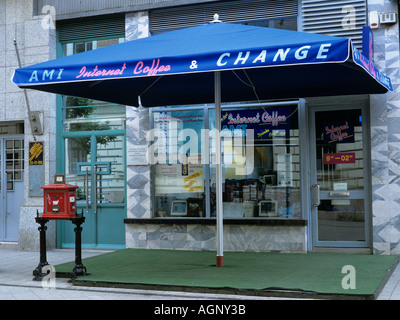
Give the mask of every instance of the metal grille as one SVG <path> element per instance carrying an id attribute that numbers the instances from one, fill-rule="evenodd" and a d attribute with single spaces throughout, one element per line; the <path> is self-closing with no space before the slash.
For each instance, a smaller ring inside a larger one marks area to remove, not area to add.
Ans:
<path id="1" fill-rule="evenodd" d="M 73 41 L 94 39 L 125 37 L 125 16 L 119 14 L 117 15 L 113 15 L 91 18 L 81 19 L 77 19 L 61 21 L 57 23 L 58 40 L 61 42 L 69 42 Z"/>
<path id="2" fill-rule="evenodd" d="M 350 38 L 358 49 L 362 50 L 362 27 L 366 25 L 367 21 L 367 9 L 365 0 L 342 1 L 338 0 L 333 1 L 321 0 L 302 0 L 302 21 L 303 31 L 342 37 Z"/>
<path id="3" fill-rule="evenodd" d="M 296 17 L 298 13 L 298 9 L 297 0 L 244 0 L 242 1 L 235 1 L 211 3 L 179 7 L 154 10 L 149 12 L 150 28 L 150 32 L 155 32 L 165 30 L 171 30 L 181 28 L 190 27 L 207 23 L 213 20 L 214 14 L 219 14 L 219 19 L 224 22 L 241 22 L 290 17 Z"/>

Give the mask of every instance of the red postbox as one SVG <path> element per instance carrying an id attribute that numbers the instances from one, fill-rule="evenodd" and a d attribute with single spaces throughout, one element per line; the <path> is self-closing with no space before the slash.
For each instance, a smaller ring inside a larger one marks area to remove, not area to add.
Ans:
<path id="1" fill-rule="evenodd" d="M 44 212 L 42 216 L 43 218 L 64 220 L 77 217 L 76 192 L 77 186 L 68 184 L 65 183 L 63 177 L 60 175 L 56 175 L 55 183 L 41 187 L 44 191 Z"/>

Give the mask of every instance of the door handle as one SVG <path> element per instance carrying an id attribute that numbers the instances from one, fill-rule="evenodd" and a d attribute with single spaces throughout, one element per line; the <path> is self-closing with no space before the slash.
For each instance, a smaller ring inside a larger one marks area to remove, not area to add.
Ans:
<path id="1" fill-rule="evenodd" d="M 94 169 L 95 169 L 93 173 L 92 172 L 94 179 L 94 213 L 97 214 L 97 165 L 95 165 Z"/>
<path id="2" fill-rule="evenodd" d="M 320 186 L 319 184 L 315 184 L 311 187 L 314 189 L 313 206 L 314 207 L 318 207 L 320 204 Z"/>
<path id="3" fill-rule="evenodd" d="M 86 212 L 88 215 L 89 211 L 89 188 L 88 169 L 86 166 L 85 180 L 85 184 L 86 200 Z"/>
<path id="4" fill-rule="evenodd" d="M 329 196 L 334 197 L 348 197 L 350 196 L 350 192 L 348 191 L 332 191 L 334 192 L 329 192 Z"/>

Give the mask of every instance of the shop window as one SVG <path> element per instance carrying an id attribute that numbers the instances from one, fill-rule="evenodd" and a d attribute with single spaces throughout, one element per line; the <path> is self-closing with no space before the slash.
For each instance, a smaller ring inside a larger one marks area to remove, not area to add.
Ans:
<path id="1" fill-rule="evenodd" d="M 118 130 L 125 129 L 125 114 L 126 110 L 125 106 L 106 103 L 99 101 L 95 101 L 90 99 L 67 96 L 63 96 L 63 102 L 64 118 L 63 123 L 65 132 L 93 131 L 106 130 Z"/>
<path id="2" fill-rule="evenodd" d="M 67 96 L 63 96 L 63 126 L 64 132 L 94 131 L 105 130 L 116 130 L 125 129 L 125 106 L 107 103 L 90 99 Z M 86 41 L 65 43 L 62 45 L 63 51 L 63 55 L 67 56 L 93 50 L 96 49 L 123 42 L 125 38 L 114 38 L 108 39 Z"/>
<path id="3" fill-rule="evenodd" d="M 301 218 L 300 162 L 299 133 L 297 105 L 280 107 L 260 106 L 253 108 L 234 108 L 227 106 L 221 111 L 221 156 L 223 175 L 223 204 L 224 218 Z M 216 216 L 215 181 L 215 109 L 205 106 L 204 109 L 179 111 L 153 111 L 153 138 L 149 149 L 152 156 L 154 179 L 154 217 L 208 217 L 212 218 Z"/>
<path id="4" fill-rule="evenodd" d="M 223 188 L 223 206 L 224 218 L 266 218 L 301 218 L 300 165 L 298 115 L 297 106 L 287 107 L 264 107 L 252 109 L 240 109 L 222 110 L 221 115 L 222 134 Z M 211 165 L 211 217 L 215 216 L 215 166 Z M 210 127 L 213 128 L 214 114 L 210 113 Z M 253 137 L 249 136 L 249 130 L 253 130 Z"/>
<path id="5" fill-rule="evenodd" d="M 205 189 L 204 185 L 205 179 L 205 168 L 203 156 L 204 147 L 202 141 L 201 131 L 204 127 L 204 110 L 191 110 L 189 111 L 183 111 L 153 112 L 153 141 L 150 147 L 150 151 L 151 161 L 154 165 L 154 185 L 155 191 L 154 212 L 156 217 L 205 217 Z"/>

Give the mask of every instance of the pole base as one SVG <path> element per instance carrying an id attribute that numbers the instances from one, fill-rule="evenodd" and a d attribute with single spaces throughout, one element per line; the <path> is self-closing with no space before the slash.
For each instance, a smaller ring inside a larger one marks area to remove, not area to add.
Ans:
<path id="1" fill-rule="evenodd" d="M 49 273 L 50 272 L 44 273 L 42 272 L 44 267 L 48 265 L 49 265 L 47 261 L 43 262 L 40 262 L 38 266 L 34 269 L 32 275 L 33 273 L 34 278 L 31 280 L 36 281 L 42 281 L 46 275 L 47 276 Z"/>
<path id="2" fill-rule="evenodd" d="M 224 256 L 216 256 L 216 266 L 219 267 L 224 267 Z"/>
<path id="3" fill-rule="evenodd" d="M 76 279 L 78 277 L 85 276 L 87 274 L 87 270 L 85 266 L 82 264 L 75 264 L 74 268 L 73 269 L 70 274 L 71 279 Z"/>

